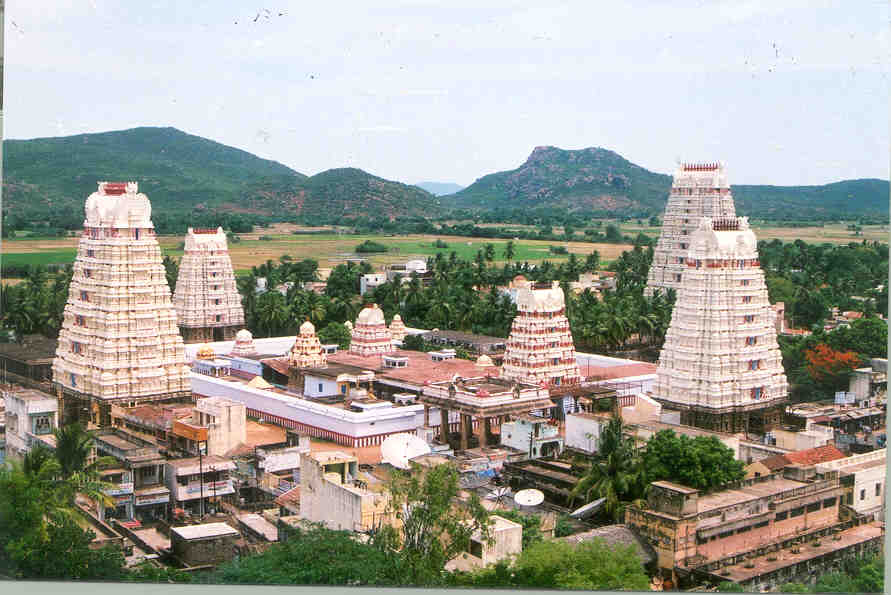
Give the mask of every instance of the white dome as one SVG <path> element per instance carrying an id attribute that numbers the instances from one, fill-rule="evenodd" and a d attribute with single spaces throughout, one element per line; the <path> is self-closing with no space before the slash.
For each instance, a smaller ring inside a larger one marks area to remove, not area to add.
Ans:
<path id="1" fill-rule="evenodd" d="M 401 316 L 397 313 L 398 314 L 395 314 L 392 320 L 393 323 L 397 322 L 402 322 Z"/>
<path id="2" fill-rule="evenodd" d="M 357 318 L 357 324 L 372 325 L 385 324 L 383 311 L 375 304 L 365 307 L 359 314 Z"/>
<path id="3" fill-rule="evenodd" d="M 242 329 L 236 333 L 236 337 L 235 338 L 236 342 L 247 342 L 252 341 L 252 335 L 250 331 L 246 329 Z"/>
<path id="4" fill-rule="evenodd" d="M 308 320 L 300 326 L 300 334 L 303 335 L 315 334 L 315 328 L 313 324 Z"/>
<path id="5" fill-rule="evenodd" d="M 476 365 L 481 367 L 494 366 L 492 359 L 487 355 L 483 354 L 477 358 Z"/>

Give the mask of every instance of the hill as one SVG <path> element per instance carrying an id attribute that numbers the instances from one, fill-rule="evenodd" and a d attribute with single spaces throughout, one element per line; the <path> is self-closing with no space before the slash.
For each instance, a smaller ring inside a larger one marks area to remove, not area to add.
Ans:
<path id="1" fill-rule="evenodd" d="M 554 147 L 536 147 L 523 165 L 513 170 L 486 175 L 461 191 L 443 198 L 444 204 L 452 207 L 487 210 L 500 209 L 557 208 L 562 209 L 604 211 L 620 214 L 632 210 L 644 210 L 659 215 L 664 209 L 671 184 L 671 176 L 652 172 L 630 162 L 614 152 L 603 148 L 565 150 Z M 828 218 L 833 216 L 888 215 L 889 182 L 882 180 L 868 179 L 843 181 L 820 186 L 795 186 L 731 185 L 738 213 L 758 218 Z"/>
<path id="2" fill-rule="evenodd" d="M 421 214 L 438 205 L 434 196 L 418 188 L 382 179 L 357 169 L 338 169 L 326 171 L 310 178 L 277 162 L 259 158 L 253 154 L 172 128 L 143 127 L 126 130 L 64 137 L 3 141 L 3 212 L 12 228 L 23 228 L 34 222 L 46 222 L 50 227 L 76 229 L 82 224 L 84 199 L 96 189 L 96 181 L 136 180 L 152 202 L 156 225 L 175 219 L 182 221 L 196 220 L 193 215 L 247 214 L 282 219 L 300 215 L 323 216 L 347 216 L 354 213 L 397 214 Z"/>
<path id="3" fill-rule="evenodd" d="M 419 182 L 414 185 L 428 192 L 437 196 L 442 196 L 456 193 L 465 187 L 454 183 L 432 182 Z"/>

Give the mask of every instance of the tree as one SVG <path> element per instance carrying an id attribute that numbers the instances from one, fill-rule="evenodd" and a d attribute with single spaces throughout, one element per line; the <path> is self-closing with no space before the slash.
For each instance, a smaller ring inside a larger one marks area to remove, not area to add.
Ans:
<path id="1" fill-rule="evenodd" d="M 381 543 L 398 559 L 407 576 L 407 584 L 420 585 L 437 583 L 447 562 L 462 552 L 469 550 L 471 536 L 478 530 L 483 540 L 489 540 L 489 522 L 488 513 L 474 492 L 468 502 L 459 505 L 455 501 L 459 488 L 457 468 L 450 464 L 437 465 L 428 470 L 414 463 L 410 472 L 395 470 L 388 483 L 388 487 L 391 497 L 389 509 L 401 523 L 397 539 L 392 538 L 394 531 L 391 527 L 382 528 Z M 397 541 L 400 545 L 398 551 L 394 546 Z"/>
<path id="2" fill-rule="evenodd" d="M 647 476 L 647 481 L 667 480 L 704 491 L 711 491 L 732 482 L 741 480 L 745 475 L 743 463 L 735 459 L 733 451 L 713 436 L 699 436 L 692 438 L 685 435 L 678 435 L 672 430 L 660 430 L 648 440 L 643 457 L 643 463 Z"/>
<path id="3" fill-rule="evenodd" d="M 514 258 L 516 254 L 515 247 L 513 240 L 510 240 L 505 244 L 504 255 L 506 261 L 511 262 Z"/>
<path id="4" fill-rule="evenodd" d="M 800 583 L 791 582 L 793 583 L 785 583 L 780 586 L 780 593 L 809 593 L 810 591 L 807 585 Z"/>
<path id="5" fill-rule="evenodd" d="M 847 389 L 850 373 L 862 364 L 860 358 L 854 351 L 842 352 L 836 351 L 824 343 L 820 343 L 813 348 L 804 351 L 807 370 L 819 390 L 827 394 Z"/>
<path id="6" fill-rule="evenodd" d="M 318 338 L 322 344 L 337 344 L 339 349 L 343 350 L 348 349 L 351 341 L 351 334 L 344 324 L 337 322 L 331 322 L 318 331 Z"/>
<path id="7" fill-rule="evenodd" d="M 88 466 L 87 462 L 91 454 L 92 436 L 77 422 L 54 430 L 56 445 L 55 455 L 61 467 L 62 477 L 70 478 L 74 473 L 86 470 Z"/>
<path id="8" fill-rule="evenodd" d="M 165 269 L 165 274 L 167 282 L 170 288 L 171 294 L 175 292 L 176 283 L 178 278 L 179 262 L 168 255 L 165 255 L 163 259 L 163 265 Z"/>
<path id="9" fill-rule="evenodd" d="M 541 526 L 541 516 L 534 514 L 523 514 L 515 510 L 512 509 L 508 510 L 500 510 L 495 513 L 499 516 L 522 525 L 522 548 L 525 550 L 533 544 L 543 540 L 543 535 L 540 530 Z"/>
<path id="10" fill-rule="evenodd" d="M 601 539 L 594 539 L 577 545 L 560 541 L 544 541 L 532 544 L 528 549 L 524 549 L 513 563 L 503 561 L 472 573 L 457 573 L 451 578 L 454 586 L 465 586 L 499 588 L 513 587 L 520 588 L 606 590 L 623 590 L 646 591 L 650 586 L 635 546 L 609 545 Z"/>
<path id="11" fill-rule="evenodd" d="M 740 593 L 746 592 L 742 586 L 737 583 L 732 582 L 728 581 L 725 581 L 720 583 L 717 587 L 717 592 Z"/>

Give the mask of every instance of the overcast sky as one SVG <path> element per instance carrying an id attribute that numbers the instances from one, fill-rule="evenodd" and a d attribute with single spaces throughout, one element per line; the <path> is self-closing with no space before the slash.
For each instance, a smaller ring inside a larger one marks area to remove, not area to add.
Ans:
<path id="1" fill-rule="evenodd" d="M 607 2 L 435 1 L 296 2 L 97 0 L 8 0 L 5 7 L 5 137 L 33 138 L 151 126 L 171 126 L 278 161 L 309 175 L 334 167 L 358 167 L 382 177 L 410 183 L 428 180 L 469 184 L 482 175 L 519 166 L 536 145 L 552 145 L 568 149 L 601 146 L 653 171 L 671 173 L 677 160 L 725 160 L 732 184 L 817 184 L 849 178 L 889 178 L 889 3 L 885 0 L 822 2 L 816 0 Z"/>

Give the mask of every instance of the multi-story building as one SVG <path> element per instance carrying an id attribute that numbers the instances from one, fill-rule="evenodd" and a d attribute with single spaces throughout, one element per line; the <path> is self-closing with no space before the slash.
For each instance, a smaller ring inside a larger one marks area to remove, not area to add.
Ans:
<path id="1" fill-rule="evenodd" d="M 247 441 L 247 422 L 245 405 L 240 402 L 218 397 L 198 398 L 190 418 L 174 420 L 172 430 L 176 447 L 180 450 L 195 454 L 202 448 L 206 448 L 206 453 L 213 456 L 223 456 L 237 446 Z"/>
<path id="2" fill-rule="evenodd" d="M 500 430 L 500 444 L 528 453 L 529 458 L 549 457 L 559 455 L 563 449 L 563 437 L 559 435 L 559 429 L 557 425 L 544 418 L 530 415 L 520 415 L 515 417 L 514 421 L 502 423 Z"/>
<path id="3" fill-rule="evenodd" d="M 33 447 L 37 442 L 52 449 L 55 445 L 54 431 L 58 426 L 58 400 L 50 395 L 33 389 L 23 389 L 16 391 L 4 391 L 6 439 L 6 456 L 19 459 Z"/>
<path id="4" fill-rule="evenodd" d="M 190 343 L 230 340 L 244 324 L 244 315 L 228 250 L 226 235 L 221 227 L 214 229 L 194 229 L 190 227 L 187 232 L 184 244 L 184 253 L 179 265 L 179 270 L 173 302 L 176 309 L 179 327 L 185 342 Z"/>
<path id="5" fill-rule="evenodd" d="M 761 435 L 780 423 L 787 396 L 787 382 L 777 341 L 773 312 L 770 307 L 763 273 L 758 260 L 756 238 L 745 217 L 724 219 L 702 218 L 696 231 L 692 234 L 684 265 L 686 269 L 661 353 L 652 396 L 666 408 L 680 411 L 682 424 L 728 432 L 751 432 Z"/>
<path id="6" fill-rule="evenodd" d="M 669 289 L 680 289 L 682 275 L 687 269 L 686 260 L 691 243 L 691 237 L 697 228 L 702 217 L 714 218 L 733 218 L 736 214 L 725 167 L 722 163 L 706 164 L 679 164 L 675 172 L 663 219 L 661 233 L 654 251 L 653 260 L 649 270 L 646 292 L 650 296 L 656 289 L 665 292 Z"/>
<path id="7" fill-rule="evenodd" d="M 565 311 L 565 297 L 558 281 L 546 284 L 524 283 L 517 288 L 517 314 L 513 321 L 503 361 L 502 376 L 506 379 L 550 386 L 561 386 L 579 384 L 581 380 L 572 337 Z"/>
<path id="8" fill-rule="evenodd" d="M 824 473 L 834 470 L 839 472 L 841 484 L 845 491 L 842 500 L 842 508 L 843 516 L 852 517 L 861 520 L 884 520 L 884 508 L 886 477 L 886 448 L 870 452 L 851 456 L 817 464 L 817 471 Z"/>
<path id="9" fill-rule="evenodd" d="M 218 507 L 219 500 L 228 501 L 235 492 L 233 480 L 230 474 L 237 466 L 231 459 L 215 456 L 200 456 L 192 458 L 172 460 L 166 462 L 166 478 L 173 507 L 185 510 L 191 514 L 201 514 Z"/>
<path id="10" fill-rule="evenodd" d="M 136 182 L 116 183 L 99 182 L 98 190 L 86 200 L 84 228 L 80 240 L 53 368 L 53 384 L 62 403 L 60 416 L 64 423 L 77 420 L 102 426 L 110 424 L 111 403 L 136 403 L 179 399 L 188 395 L 189 371 L 158 243 L 151 219 L 151 206 L 147 197 L 139 192 Z"/>

